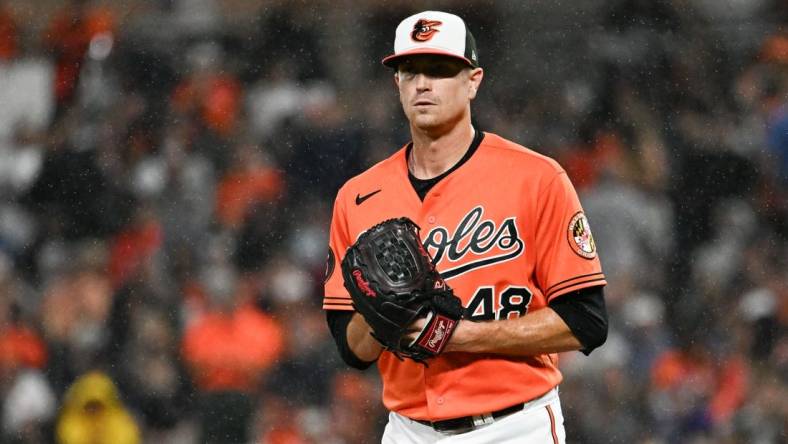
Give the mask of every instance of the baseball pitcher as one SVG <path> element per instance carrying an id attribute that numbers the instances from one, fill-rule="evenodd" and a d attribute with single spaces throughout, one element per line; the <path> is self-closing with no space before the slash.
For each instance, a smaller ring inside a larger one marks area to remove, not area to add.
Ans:
<path id="1" fill-rule="evenodd" d="M 392 70 L 403 111 L 409 122 L 412 140 L 393 155 L 348 181 L 338 192 L 333 210 L 323 306 L 341 357 L 350 365 L 362 370 L 376 363 L 383 382 L 382 402 L 391 411 L 382 443 L 564 443 L 565 436 L 558 387 L 562 377 L 557 365 L 557 352 L 580 350 L 587 354 L 604 343 L 608 331 L 603 289 L 606 284 L 589 223 L 566 172 L 553 160 L 471 124 L 471 106 L 484 77 L 473 36 L 460 16 L 427 10 L 404 19 L 396 29 L 393 54 L 382 60 Z"/>

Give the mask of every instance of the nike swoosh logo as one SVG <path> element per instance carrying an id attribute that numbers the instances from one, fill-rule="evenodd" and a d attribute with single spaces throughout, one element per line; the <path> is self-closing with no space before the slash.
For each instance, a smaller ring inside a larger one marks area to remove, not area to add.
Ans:
<path id="1" fill-rule="evenodd" d="M 377 190 L 363 196 L 359 195 L 358 193 L 356 197 L 355 200 L 356 205 L 360 205 L 365 201 L 376 194 L 382 191 L 382 189 Z"/>

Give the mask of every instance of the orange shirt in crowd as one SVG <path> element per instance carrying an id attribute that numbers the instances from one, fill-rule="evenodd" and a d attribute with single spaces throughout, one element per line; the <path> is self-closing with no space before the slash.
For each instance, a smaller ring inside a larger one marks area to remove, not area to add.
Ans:
<path id="1" fill-rule="evenodd" d="M 47 359 L 47 355 L 46 346 L 39 336 L 31 329 L 25 326 L 15 325 L 0 331 L 0 368 L 14 368 L 20 366 L 31 368 L 43 368 Z"/>
<path id="2" fill-rule="evenodd" d="M 281 354 L 283 347 L 283 334 L 281 326 L 274 319 L 250 305 L 243 305 L 230 314 L 214 312 L 205 313 L 186 330 L 182 346 L 182 352 L 196 384 L 202 391 L 250 391 L 254 389 L 260 375 L 275 363 Z"/>
<path id="3" fill-rule="evenodd" d="M 217 188 L 217 197 L 216 208 L 218 220 L 226 227 L 237 228 L 242 224 L 248 210 L 257 203 L 275 200 L 281 192 L 284 182 L 280 172 L 270 168 L 262 167 L 256 170 L 231 172 L 223 178 Z"/>
<path id="4" fill-rule="evenodd" d="M 658 389 L 663 390 L 682 391 L 689 390 L 696 393 L 701 398 L 708 398 L 708 412 L 712 420 L 716 422 L 728 421 L 745 400 L 749 384 L 749 367 L 744 359 L 740 357 L 732 357 L 718 363 L 704 359 L 697 359 L 691 355 L 674 350 L 665 351 L 656 361 L 652 369 L 652 384 Z"/>
<path id="5" fill-rule="evenodd" d="M 17 54 L 17 30 L 16 23 L 13 16 L 9 10 L 1 5 L 0 6 L 0 60 L 10 60 Z"/>
<path id="6" fill-rule="evenodd" d="M 199 74 L 177 86 L 172 97 L 173 107 L 178 111 L 184 113 L 196 112 L 207 127 L 221 135 L 227 135 L 235 128 L 238 118 L 242 97 L 242 87 L 236 79 L 228 75 Z"/>
<path id="7" fill-rule="evenodd" d="M 133 276 L 140 266 L 160 248 L 163 241 L 162 229 L 159 223 L 152 219 L 133 225 L 120 233 L 114 239 L 111 247 L 109 265 L 109 273 L 112 284 L 116 288 L 120 287 L 129 277 Z"/>
<path id="8" fill-rule="evenodd" d="M 590 146 L 579 146 L 565 153 L 559 163 L 564 166 L 565 170 L 575 186 L 576 190 L 584 190 L 593 187 L 598 181 L 602 172 L 613 162 L 620 161 L 623 152 L 622 143 L 619 135 L 614 132 L 602 132 L 596 135 L 595 139 Z"/>

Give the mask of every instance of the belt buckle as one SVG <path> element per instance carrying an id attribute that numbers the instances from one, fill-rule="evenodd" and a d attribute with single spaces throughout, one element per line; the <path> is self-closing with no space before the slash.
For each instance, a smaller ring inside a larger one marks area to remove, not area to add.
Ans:
<path id="1" fill-rule="evenodd" d="M 492 424 L 495 420 L 491 413 L 484 413 L 486 414 L 476 415 L 472 416 L 473 427 L 475 428 L 480 427 L 486 425 Z"/>
<path id="2" fill-rule="evenodd" d="M 436 426 L 436 423 L 433 423 L 433 429 L 442 433 L 453 434 L 457 434 L 466 433 L 476 429 L 482 426 L 492 424 L 495 420 L 491 413 L 480 414 L 462 418 L 461 424 L 454 425 L 451 427 L 446 427 Z"/>

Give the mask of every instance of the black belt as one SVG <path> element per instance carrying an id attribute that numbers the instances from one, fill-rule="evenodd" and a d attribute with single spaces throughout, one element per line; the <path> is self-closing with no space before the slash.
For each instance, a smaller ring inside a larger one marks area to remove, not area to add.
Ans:
<path id="1" fill-rule="evenodd" d="M 491 417 L 495 419 L 520 411 L 524 408 L 524 403 L 521 403 L 496 411 L 477 416 L 468 416 L 438 421 L 434 422 L 423 420 L 414 420 L 417 422 L 431 427 L 438 432 L 455 432 L 470 431 L 476 427 L 474 418 Z"/>

